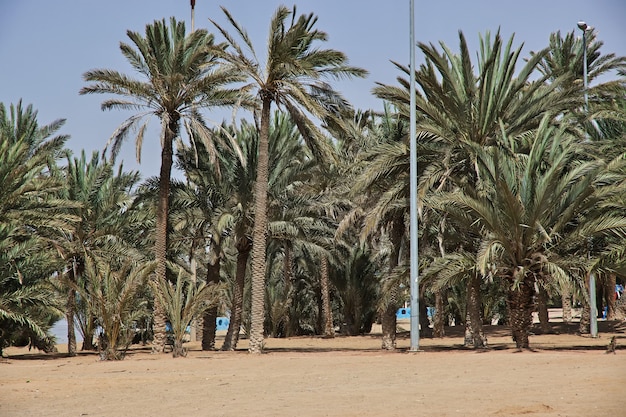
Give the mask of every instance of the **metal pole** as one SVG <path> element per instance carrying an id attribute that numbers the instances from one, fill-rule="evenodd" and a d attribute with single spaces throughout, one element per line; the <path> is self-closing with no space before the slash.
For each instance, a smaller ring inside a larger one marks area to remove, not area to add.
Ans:
<path id="1" fill-rule="evenodd" d="M 588 27 L 585 22 L 579 22 L 578 25 L 582 32 L 583 56 L 583 73 L 584 91 L 585 113 L 588 114 L 588 75 L 587 56 L 586 33 Z"/>
<path id="2" fill-rule="evenodd" d="M 410 139 L 410 247 L 410 336 L 411 340 L 410 345 L 410 351 L 419 351 L 419 295 L 418 228 L 417 185 L 417 156 L 416 133 L 416 111 L 415 70 L 415 44 L 414 21 L 414 0 L 410 0 Z"/>
<path id="3" fill-rule="evenodd" d="M 594 338 L 598 337 L 598 328 L 597 319 L 598 311 L 597 313 L 596 294 L 596 285 L 595 274 L 591 271 L 589 278 L 589 285 L 590 307 L 590 335 Z"/>
<path id="4" fill-rule="evenodd" d="M 193 33 L 195 26 L 195 6 L 196 0 L 190 0 L 191 10 L 191 30 Z"/>
<path id="5" fill-rule="evenodd" d="M 593 338 L 598 337 L 597 316 L 596 289 L 596 284 L 595 273 L 590 272 L 589 277 L 589 292 L 590 314 L 590 333 Z M 588 75 L 587 52 L 587 48 L 586 33 L 589 28 L 587 24 L 583 21 L 579 21 L 578 26 L 582 32 L 583 60 L 583 79 L 585 109 L 585 113 L 587 116 L 589 111 L 588 104 Z M 589 141 L 589 137 L 586 133 L 586 141 Z"/>

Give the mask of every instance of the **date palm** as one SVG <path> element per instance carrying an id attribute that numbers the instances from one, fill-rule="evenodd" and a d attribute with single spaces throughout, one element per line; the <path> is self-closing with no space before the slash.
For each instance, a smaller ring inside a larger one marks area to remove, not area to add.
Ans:
<path id="1" fill-rule="evenodd" d="M 476 261 L 483 274 L 492 273 L 501 277 L 506 283 L 512 335 L 519 349 L 529 348 L 529 334 L 534 306 L 535 284 L 548 280 L 567 279 L 566 274 L 554 255 L 565 242 L 571 245 L 572 241 L 586 242 L 589 237 L 610 233 L 624 234 L 626 226 L 622 215 L 599 207 L 598 203 L 624 193 L 623 180 L 615 182 L 617 172 L 623 172 L 623 158 L 606 162 L 600 159 L 588 159 L 583 155 L 577 138 L 566 134 L 563 128 L 550 127 L 547 121 L 537 130 L 529 155 L 519 155 L 514 148 L 477 148 L 477 165 L 480 179 L 475 190 L 448 193 L 441 199 L 445 204 L 442 208 L 455 217 L 472 220 L 481 227 L 484 238 Z"/>
<path id="2" fill-rule="evenodd" d="M 245 279 L 247 272 L 248 259 L 252 248 L 252 223 L 253 193 L 257 155 L 258 131 L 254 125 L 242 120 L 239 128 L 224 124 L 214 131 L 216 136 L 223 139 L 220 143 L 225 144 L 230 136 L 236 142 L 239 155 L 220 145 L 216 146 L 219 152 L 220 175 L 218 176 L 211 168 L 210 154 L 202 144 L 197 144 L 196 149 L 180 148 L 178 162 L 191 184 L 199 191 L 205 190 L 213 195 L 210 200 L 212 216 L 207 221 L 206 229 L 214 228 L 210 234 L 223 233 L 230 237 L 229 241 L 233 243 L 236 251 L 236 260 L 235 277 L 230 304 L 230 315 L 229 328 L 221 350 L 234 350 L 237 346 L 240 328 L 242 324 Z"/>
<path id="3" fill-rule="evenodd" d="M 202 141 L 212 150 L 211 135 L 198 111 L 202 108 L 230 105 L 237 102 L 235 92 L 223 87 L 238 79 L 238 75 L 217 63 L 215 52 L 220 46 L 215 45 L 213 36 L 205 30 L 195 30 L 187 36 L 184 23 L 171 18 L 169 27 L 163 19 L 146 26 L 145 36 L 129 30 L 127 34 L 133 45 L 122 42 L 120 46 L 121 52 L 141 78 L 137 79 L 115 70 L 97 69 L 86 72 L 83 79 L 91 84 L 80 89 L 80 94 L 111 94 L 115 96 L 102 102 L 102 109 L 144 110 L 131 116 L 117 128 L 110 139 L 113 158 L 117 155 L 122 143 L 133 130 L 137 127 L 136 146 L 137 158 L 139 162 L 149 115 L 158 118 L 161 126 L 159 141 L 161 145 L 161 164 L 159 178 L 159 194 L 156 213 L 155 256 L 157 262 L 156 279 L 165 279 L 167 274 L 166 255 L 168 244 L 168 200 L 170 192 L 170 179 L 173 162 L 173 145 L 176 138 L 180 137 L 182 122 L 189 136 Z M 163 351 L 165 334 L 165 322 L 162 310 L 157 302 L 155 306 L 155 341 L 153 347 L 155 351 Z"/>
<path id="4" fill-rule="evenodd" d="M 125 350 L 130 344 L 134 335 L 133 328 L 136 323 L 147 315 L 147 300 L 145 296 L 149 275 L 154 272 L 155 265 L 154 261 L 138 260 L 128 256 L 120 258 L 107 256 L 103 257 L 98 256 L 86 258 L 83 273 L 89 277 L 85 286 L 75 286 L 81 296 L 89 300 L 89 312 L 101 328 L 101 333 L 99 337 L 98 349 L 102 360 L 119 360 L 124 358 Z"/>
<path id="5" fill-rule="evenodd" d="M 514 49 L 512 36 L 506 43 L 498 31 L 493 38 L 489 33 L 481 37 L 477 65 L 473 64 L 464 34 L 459 31 L 459 52 L 455 53 L 442 42 L 439 47 L 432 44 L 418 44 L 426 60 L 415 73 L 418 90 L 416 100 L 418 130 L 424 132 L 418 139 L 420 149 L 434 151 L 433 155 L 420 159 L 420 169 L 424 166 L 419 182 L 420 196 L 436 190 L 471 189 L 477 187 L 476 152 L 485 148 L 501 146 L 504 134 L 509 140 L 526 144 L 517 148 L 519 153 L 527 153 L 529 132 L 538 127 L 546 113 L 555 118 L 582 105 L 582 98 L 578 93 L 578 87 L 571 84 L 571 76 L 565 75 L 554 77 L 539 74 L 538 67 L 547 54 L 547 48 L 535 53 L 518 69 L 521 58 L 522 45 Z M 379 85 L 374 91 L 377 96 L 394 104 L 400 111 L 401 116 L 408 117 L 409 83 L 406 78 L 399 78 L 400 86 Z M 480 346 L 480 322 L 475 320 L 472 324 L 476 340 L 474 345 Z M 399 69 L 408 75 L 409 69 L 398 64 Z M 473 279 L 468 282 L 476 286 L 481 282 Z M 473 294 L 480 294 L 480 288 L 473 288 Z"/>
<path id="6" fill-rule="evenodd" d="M 172 353 L 174 358 L 186 356 L 186 351 L 183 347 L 183 341 L 187 328 L 193 320 L 198 318 L 206 310 L 219 302 L 221 286 L 215 284 L 203 282 L 198 285 L 192 282 L 186 274 L 184 270 L 180 269 L 176 281 L 173 285 L 170 281 L 160 280 L 156 281 L 152 280 L 150 283 L 156 297 L 164 307 L 168 319 L 171 325 L 174 339 L 174 344 Z"/>
<path id="7" fill-rule="evenodd" d="M 589 106 L 579 107 L 575 113 L 578 115 L 577 124 L 584 124 L 588 135 L 594 139 L 606 138 L 610 139 L 616 132 L 611 128 L 623 122 L 623 109 L 618 103 L 623 102 L 626 79 L 614 77 L 615 73 L 626 71 L 626 56 L 617 56 L 613 53 L 602 53 L 603 42 L 599 40 L 595 29 L 589 29 L 586 33 L 588 88 L 586 92 L 589 98 Z M 578 94 L 581 98 L 584 93 L 584 55 L 582 40 L 575 32 L 569 32 L 562 36 L 560 32 L 551 33 L 548 52 L 540 62 L 538 69 L 552 80 L 568 75 L 575 82 L 569 83 L 578 89 Z"/>
<path id="8" fill-rule="evenodd" d="M 266 61 L 263 66 L 257 56 L 247 32 L 238 24 L 227 10 L 223 8 L 227 18 L 244 44 L 245 51 L 230 33 L 214 22 L 215 27 L 225 36 L 230 48 L 221 55 L 231 66 L 248 78 L 249 82 L 244 88 L 255 93 L 261 104 L 259 146 L 256 184 L 255 189 L 255 214 L 253 238 L 252 269 L 253 276 L 252 295 L 252 314 L 249 352 L 261 354 L 264 336 L 264 301 L 266 265 L 268 164 L 269 159 L 268 144 L 271 109 L 272 104 L 285 108 L 298 127 L 303 137 L 315 156 L 327 161 L 332 159 L 328 143 L 308 116 L 312 116 L 323 120 L 331 114 L 336 114 L 348 104 L 324 79 L 337 79 L 366 75 L 365 70 L 347 65 L 347 57 L 339 51 L 317 48 L 316 43 L 327 39 L 327 34 L 314 28 L 318 19 L 312 14 L 296 16 L 296 10 L 291 11 L 282 5 L 275 11 L 270 24 Z"/>
<path id="9" fill-rule="evenodd" d="M 58 120 L 48 125 L 40 126 L 37 120 L 37 112 L 30 105 L 24 108 L 20 102 L 8 109 L 0 102 L 0 350 L 12 342 L 19 333 L 31 338 L 32 345 L 50 350 L 53 346 L 52 340 L 46 333 L 55 308 L 62 308 L 52 288 L 43 278 L 51 275 L 61 267 L 50 236 L 73 230 L 76 218 L 67 211 L 78 205 L 61 197 L 62 181 L 50 174 L 64 153 L 64 145 L 68 136 L 55 134 L 63 126 L 64 120 Z"/>
<path id="10" fill-rule="evenodd" d="M 72 158 L 68 153 L 66 167 L 57 173 L 65 185 L 61 195 L 65 198 L 81 205 L 70 212 L 79 219 L 71 232 L 59 233 L 55 241 L 58 252 L 66 262 L 64 276 L 69 291 L 66 313 L 68 323 L 74 323 L 75 317 L 79 319 L 80 328 L 83 334 L 83 350 L 94 349 L 91 343 L 94 329 L 93 321 L 87 309 L 89 297 L 81 297 L 80 305 L 76 304 L 75 287 L 81 283 L 85 284 L 87 278 L 83 274 L 87 257 L 101 256 L 105 253 L 120 252 L 129 253 L 131 246 L 124 242 L 123 235 L 130 223 L 128 210 L 132 201 L 131 191 L 139 179 L 139 173 L 124 173 L 122 165 L 116 174 L 111 164 L 100 157 L 99 152 L 94 152 L 89 160 L 83 151 L 79 157 Z M 76 345 L 72 326 L 68 326 L 68 352 L 75 355 Z M 86 308 L 80 312 L 81 306 Z"/>

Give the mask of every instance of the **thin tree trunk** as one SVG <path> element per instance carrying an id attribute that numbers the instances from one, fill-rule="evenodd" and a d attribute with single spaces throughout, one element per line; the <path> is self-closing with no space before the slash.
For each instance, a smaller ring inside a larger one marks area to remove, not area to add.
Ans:
<path id="1" fill-rule="evenodd" d="M 564 323 L 571 323 L 572 319 L 572 295 L 570 289 L 569 283 L 561 286 L 561 290 L 562 310 L 562 319 Z"/>
<path id="2" fill-rule="evenodd" d="M 591 312 L 590 305 L 586 298 L 587 297 L 583 297 L 582 302 L 582 306 L 580 319 L 579 326 L 579 334 L 590 334 Z"/>
<path id="3" fill-rule="evenodd" d="M 295 290 L 293 284 L 292 248 L 288 241 L 284 246 L 283 268 L 284 292 L 286 298 L 286 302 L 284 307 L 285 315 L 283 327 L 285 337 L 293 337 L 297 332 L 299 327 L 298 318 L 291 315 L 291 310 L 295 294 Z"/>
<path id="4" fill-rule="evenodd" d="M 478 273 L 474 273 L 469 279 L 467 290 L 465 334 L 465 346 L 477 348 L 487 348 L 487 339 L 484 333 L 482 321 L 482 302 L 480 288 L 481 282 L 481 278 Z"/>
<path id="5" fill-rule="evenodd" d="M 177 134 L 178 130 L 178 118 L 171 116 L 172 119 L 167 126 L 161 154 L 161 162 L 159 182 L 159 190 L 156 214 L 155 237 L 155 252 L 156 268 L 154 279 L 158 282 L 161 280 L 167 281 L 168 217 L 171 169 L 173 162 L 173 141 Z M 156 296 L 154 300 L 153 323 L 153 331 L 154 337 L 152 347 L 152 353 L 162 353 L 164 349 L 166 337 L 166 323 L 167 319 L 164 308 Z"/>
<path id="6" fill-rule="evenodd" d="M 439 290 L 435 291 L 435 313 L 433 319 L 433 337 L 438 338 L 443 338 L 445 333 L 444 326 L 444 303 L 443 290 Z M 446 222 L 446 216 L 444 215 L 440 222 L 439 231 L 437 237 L 440 254 L 443 259 L 446 253 L 444 243 L 444 233 Z"/>
<path id="7" fill-rule="evenodd" d="M 74 322 L 76 311 L 76 293 L 75 286 L 77 282 L 78 266 L 75 256 L 72 260 L 72 273 L 70 287 L 68 293 L 66 313 L 66 319 L 68 326 L 68 330 L 67 334 L 68 340 L 68 355 L 74 357 L 77 353 L 77 347 Z"/>
<path id="8" fill-rule="evenodd" d="M 420 296 L 419 301 L 419 321 L 420 333 L 421 337 L 432 337 L 432 330 L 430 327 L 430 321 L 428 317 L 428 307 L 425 298 L 422 296 Z"/>
<path id="9" fill-rule="evenodd" d="M 68 356 L 76 356 L 77 352 L 76 336 L 75 333 L 74 319 L 76 308 L 76 291 L 73 287 L 68 292 L 67 300 L 66 315 L 66 319 L 68 327 L 67 331 L 68 343 Z"/>
<path id="10" fill-rule="evenodd" d="M 381 321 L 382 327 L 382 349 L 387 350 L 394 350 L 396 347 L 396 341 L 397 319 L 396 313 L 398 308 L 398 288 L 393 287 L 386 290 L 390 292 L 387 297 L 388 301 L 382 313 Z M 396 219 L 391 223 L 390 234 L 390 238 L 392 245 L 392 252 L 389 258 L 389 272 L 391 273 L 399 263 L 400 250 L 402 238 L 405 230 L 404 219 Z"/>
<path id="11" fill-rule="evenodd" d="M 607 306 L 607 313 L 606 320 L 616 320 L 616 274 L 611 272 L 606 280 L 605 291 L 605 295 Z"/>
<path id="12" fill-rule="evenodd" d="M 526 277 L 517 288 L 509 290 L 508 300 L 510 313 L 510 322 L 512 337 L 515 342 L 518 349 L 529 349 L 529 339 L 530 329 L 532 325 L 532 313 L 534 309 L 534 283 L 532 279 Z"/>
<path id="13" fill-rule="evenodd" d="M 330 298 L 330 292 L 328 260 L 326 256 L 324 255 L 321 260 L 321 284 L 322 300 L 323 306 L 322 310 L 324 322 L 324 337 L 329 338 L 333 338 L 335 335 L 333 324 L 333 319 Z"/>
<path id="14" fill-rule="evenodd" d="M 584 293 L 581 299 L 582 307 L 579 325 L 579 334 L 590 334 L 591 330 L 590 328 L 591 322 L 591 312 L 590 297 L 595 295 L 590 295 L 590 284 L 589 273 L 585 277 L 585 282 Z"/>
<path id="15" fill-rule="evenodd" d="M 246 237 L 242 237 L 238 239 L 237 248 L 238 252 L 237 259 L 235 285 L 231 310 L 231 314 L 228 331 L 221 350 L 228 351 L 236 349 L 242 320 L 243 306 L 243 298 L 246 270 L 248 260 L 252 246 L 252 242 Z"/>
<path id="16" fill-rule="evenodd" d="M 196 244 L 192 243 L 190 252 L 189 256 L 190 260 L 191 276 L 191 283 L 195 288 L 197 285 L 197 262 L 195 258 L 195 245 Z M 190 325 L 190 341 L 196 341 L 199 339 L 199 335 L 197 334 L 198 322 L 201 320 L 194 318 Z"/>
<path id="17" fill-rule="evenodd" d="M 217 307 L 213 306 L 206 310 L 203 315 L 202 350 L 214 350 L 215 346 L 217 313 Z M 219 248 L 218 248 L 212 263 L 208 263 L 207 268 L 207 284 L 218 284 L 220 280 L 220 265 Z"/>
<path id="18" fill-rule="evenodd" d="M 544 333 L 551 333 L 552 329 L 549 320 L 548 303 L 549 297 L 547 291 L 544 287 L 540 285 L 539 288 L 537 303 L 538 317 L 539 318 L 541 331 Z"/>
<path id="19" fill-rule="evenodd" d="M 262 97 L 263 106 L 262 107 L 257 168 L 257 176 L 255 184 L 255 209 L 253 233 L 252 264 L 252 288 L 251 323 L 249 347 L 249 353 L 262 354 L 264 341 L 265 301 L 266 261 L 267 223 L 267 199 L 269 168 L 269 134 L 271 95 L 267 91 Z"/>
<path id="20" fill-rule="evenodd" d="M 444 304 L 444 297 L 443 290 L 435 291 L 435 312 L 433 320 L 433 337 L 438 338 L 442 338 L 445 336 L 444 317 L 445 319 Z"/>

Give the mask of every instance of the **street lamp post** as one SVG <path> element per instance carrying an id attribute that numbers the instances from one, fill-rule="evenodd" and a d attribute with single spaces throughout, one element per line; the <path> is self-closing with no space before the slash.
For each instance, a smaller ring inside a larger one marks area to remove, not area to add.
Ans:
<path id="1" fill-rule="evenodd" d="M 419 281 L 418 244 L 417 191 L 417 155 L 416 132 L 416 115 L 415 66 L 415 45 L 414 22 L 414 0 L 410 0 L 410 139 L 410 247 L 410 351 L 419 351 L 419 294 L 418 285 Z"/>
<path id="2" fill-rule="evenodd" d="M 596 283 L 595 274 L 592 270 L 589 274 L 589 292 L 590 314 L 590 333 L 593 338 L 598 337 L 597 318 L 596 289 Z M 588 116 L 589 109 L 588 108 L 588 75 L 587 52 L 587 40 L 586 33 L 590 28 L 584 21 L 580 21 L 576 24 L 582 32 L 583 62 L 583 84 L 584 92 L 585 112 Z M 587 139 L 588 141 L 588 135 L 586 135 Z"/>
<path id="3" fill-rule="evenodd" d="M 582 32 L 583 59 L 583 72 L 584 94 L 585 108 L 585 112 L 588 113 L 588 91 L 587 93 L 588 85 L 588 76 L 587 55 L 586 32 L 590 27 L 583 21 L 579 21 L 577 25 Z"/>
<path id="4" fill-rule="evenodd" d="M 195 29 L 195 6 L 196 0 L 190 0 L 191 12 L 191 31 L 193 32 Z"/>

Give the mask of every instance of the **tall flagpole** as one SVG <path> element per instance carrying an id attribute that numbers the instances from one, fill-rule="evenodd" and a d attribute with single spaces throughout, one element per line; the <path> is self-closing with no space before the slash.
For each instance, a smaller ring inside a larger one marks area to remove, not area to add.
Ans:
<path id="1" fill-rule="evenodd" d="M 410 351 L 419 351 L 419 294 L 418 229 L 417 184 L 417 155 L 416 132 L 416 111 L 415 70 L 415 44 L 414 21 L 414 0 L 410 0 L 410 139 L 410 253 L 410 340 Z"/>

